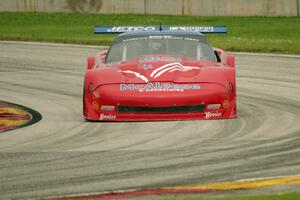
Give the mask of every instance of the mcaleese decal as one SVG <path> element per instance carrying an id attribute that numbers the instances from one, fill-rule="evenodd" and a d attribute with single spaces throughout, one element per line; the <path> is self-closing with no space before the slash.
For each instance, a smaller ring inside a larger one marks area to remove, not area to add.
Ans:
<path id="1" fill-rule="evenodd" d="M 198 84 L 183 84 L 165 83 L 158 82 L 152 83 L 153 82 L 149 82 L 145 84 L 120 84 L 120 90 L 123 91 L 134 91 L 145 92 L 149 92 L 166 91 L 164 92 L 172 91 L 176 91 L 181 92 L 187 90 L 198 90 L 202 87 Z"/>

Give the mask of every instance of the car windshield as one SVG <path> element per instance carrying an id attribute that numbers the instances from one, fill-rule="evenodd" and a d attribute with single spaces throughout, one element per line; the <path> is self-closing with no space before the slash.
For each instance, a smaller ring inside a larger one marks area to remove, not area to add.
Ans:
<path id="1" fill-rule="evenodd" d="M 140 55 L 154 54 L 163 55 L 179 55 L 186 56 L 192 59 L 199 60 L 207 60 L 218 61 L 211 46 L 205 42 L 201 40 L 194 38 L 185 37 L 163 36 L 146 36 L 148 37 L 143 37 L 129 38 L 121 40 L 115 43 L 111 46 L 106 59 L 106 63 L 111 63 L 129 60 L 137 57 Z"/>

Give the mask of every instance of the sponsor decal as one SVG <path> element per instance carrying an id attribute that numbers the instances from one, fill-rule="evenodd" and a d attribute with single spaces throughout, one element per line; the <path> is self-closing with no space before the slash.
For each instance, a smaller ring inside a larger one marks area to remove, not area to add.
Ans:
<path id="1" fill-rule="evenodd" d="M 99 110 L 99 105 L 97 101 L 93 101 L 92 104 L 92 108 L 95 110 Z"/>
<path id="2" fill-rule="evenodd" d="M 98 119 L 103 120 L 116 120 L 116 116 L 115 115 L 107 114 L 109 115 L 104 114 L 100 114 L 100 118 Z"/>
<path id="3" fill-rule="evenodd" d="M 205 112 L 205 118 L 208 119 L 217 117 L 221 117 L 222 115 L 222 113 L 218 112 Z"/>
<path id="4" fill-rule="evenodd" d="M 182 64 L 178 63 L 170 63 L 165 65 L 164 65 L 156 69 L 152 72 L 150 76 L 154 78 L 157 78 L 163 74 L 167 72 L 181 71 L 184 72 L 192 70 L 196 70 L 200 68 L 196 67 L 190 66 L 183 66 Z"/>
<path id="5" fill-rule="evenodd" d="M 170 31 L 182 31 L 197 32 L 213 32 L 213 27 L 194 27 L 190 26 L 192 27 L 170 27 Z"/>
<path id="6" fill-rule="evenodd" d="M 115 110 L 115 106 L 109 105 L 102 105 L 100 109 L 102 110 L 100 111 L 111 111 Z"/>
<path id="7" fill-rule="evenodd" d="M 183 84 L 165 83 L 157 82 L 153 83 L 149 82 L 148 78 L 141 74 L 140 73 L 129 70 L 125 70 L 125 71 L 120 70 L 119 72 L 127 74 L 132 74 L 144 81 L 147 84 L 132 84 L 134 83 L 126 84 L 120 84 L 120 89 L 121 91 L 132 90 L 136 90 L 140 92 L 164 91 L 177 91 L 181 92 L 187 90 L 196 90 L 200 89 L 200 85 L 198 84 Z M 182 64 L 178 63 L 171 63 L 164 65 L 152 71 L 151 75 L 149 76 L 155 79 L 162 75 L 163 74 L 169 72 L 179 71 L 184 72 L 194 70 L 198 70 L 199 68 L 198 67 L 188 66 L 183 66 Z M 147 69 L 151 69 L 151 65 L 148 65 L 144 64 L 144 68 Z"/>
<path id="8" fill-rule="evenodd" d="M 181 60 L 181 58 L 180 57 L 170 56 L 162 56 L 158 57 L 141 57 L 139 58 L 139 62 L 161 62 L 159 61 L 164 62 L 180 62 Z"/>
<path id="9" fill-rule="evenodd" d="M 144 77 L 146 76 L 140 74 L 140 73 L 128 70 L 126 71 L 119 71 L 119 72 L 127 74 L 133 74 L 137 77 L 141 79 L 147 83 L 149 82 L 147 78 L 148 77 Z"/>
<path id="10" fill-rule="evenodd" d="M 108 32 L 129 32 L 144 31 L 155 31 L 156 29 L 156 27 L 154 26 L 140 27 L 134 26 L 136 27 L 125 26 L 127 27 L 123 26 L 119 26 L 121 27 L 113 27 L 110 29 L 108 29 Z"/>
<path id="11" fill-rule="evenodd" d="M 149 39 L 161 39 L 159 40 L 164 39 L 180 40 L 185 40 L 194 41 L 198 42 L 199 40 L 200 39 L 186 37 L 176 36 L 164 35 L 166 36 L 149 36 Z M 175 26 L 174 28 L 176 28 Z"/>
<path id="12" fill-rule="evenodd" d="M 183 40 L 199 42 L 201 40 L 194 38 L 187 37 L 173 36 L 167 36 L 169 35 L 161 36 L 156 36 L 152 35 L 152 36 L 139 37 L 135 37 L 124 39 L 121 41 L 124 42 L 135 41 L 146 40 L 150 40 L 148 39 L 155 40 L 165 40 L 167 39 L 172 40 L 170 39 L 175 40 Z M 135 30 L 133 29 L 126 31 L 115 31 L 118 32 L 135 32 Z M 112 32 L 113 31 L 109 31 L 112 29 L 108 29 L 108 32 Z M 137 28 L 139 27 L 134 27 Z"/>
<path id="13" fill-rule="evenodd" d="M 154 70 L 153 71 L 150 75 L 151 77 L 155 79 L 162 75 L 163 74 L 167 72 L 171 72 L 178 71 L 184 72 L 194 70 L 199 70 L 199 68 L 198 67 L 190 66 L 183 66 L 182 64 L 178 63 L 170 63 L 165 65 L 164 65 Z M 119 72 L 127 74 L 133 74 L 137 77 L 141 79 L 147 83 L 149 82 L 148 78 L 141 74 L 140 73 L 129 70 L 120 70 Z"/>
<path id="14" fill-rule="evenodd" d="M 127 32 L 146 31 L 158 31 L 162 29 L 162 30 L 171 31 L 180 31 L 199 32 L 214 32 L 214 27 L 212 26 L 174 26 L 170 27 L 146 26 L 116 26 L 114 27 L 108 28 L 106 32 Z"/>
<path id="15" fill-rule="evenodd" d="M 209 104 L 208 106 L 207 104 L 207 109 L 210 110 L 216 110 L 220 109 L 221 105 L 222 104 Z"/>
<path id="16" fill-rule="evenodd" d="M 122 40 L 122 42 L 128 42 L 133 41 L 146 40 L 149 38 L 147 37 L 139 37 L 137 38 L 131 38 Z"/>
<path id="17" fill-rule="evenodd" d="M 229 100 L 227 99 L 225 100 L 224 100 L 223 104 L 223 108 L 226 109 L 229 107 Z"/>
<path id="18" fill-rule="evenodd" d="M 145 70 L 152 69 L 152 65 L 150 65 L 144 64 L 143 66 Z"/>
<path id="19" fill-rule="evenodd" d="M 88 87 L 88 91 L 91 92 L 93 91 L 93 86 L 91 82 Z"/>
<path id="20" fill-rule="evenodd" d="M 199 84 L 183 84 L 165 83 L 157 82 L 155 83 L 149 82 L 145 84 L 120 84 L 120 90 L 123 91 L 131 90 L 132 91 L 147 92 L 168 91 L 172 92 L 175 91 L 182 92 L 186 90 L 197 90 L 201 88 Z"/>

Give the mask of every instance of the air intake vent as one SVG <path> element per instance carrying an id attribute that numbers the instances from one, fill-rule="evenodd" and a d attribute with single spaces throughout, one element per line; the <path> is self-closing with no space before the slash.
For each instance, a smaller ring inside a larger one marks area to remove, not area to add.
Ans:
<path id="1" fill-rule="evenodd" d="M 204 108 L 205 108 L 204 104 L 200 104 L 202 105 L 195 105 L 181 106 L 163 107 L 144 107 L 126 106 L 118 106 L 118 112 L 121 113 L 191 113 L 204 112 Z"/>

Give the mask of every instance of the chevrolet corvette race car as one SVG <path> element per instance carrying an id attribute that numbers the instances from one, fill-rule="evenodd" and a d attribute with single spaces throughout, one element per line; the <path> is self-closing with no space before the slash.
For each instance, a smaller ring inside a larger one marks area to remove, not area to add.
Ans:
<path id="1" fill-rule="evenodd" d="M 151 27 L 122 27 L 95 27 L 95 33 L 121 33 L 113 42 L 109 50 L 102 50 L 95 56 L 88 57 L 87 70 L 85 75 L 83 101 L 83 114 L 85 119 L 92 121 L 138 121 L 161 120 L 219 119 L 236 118 L 236 92 L 235 69 L 235 59 L 233 55 L 226 53 L 222 50 L 211 46 L 204 37 L 202 33 L 221 33 L 226 32 L 226 27 Z"/>

